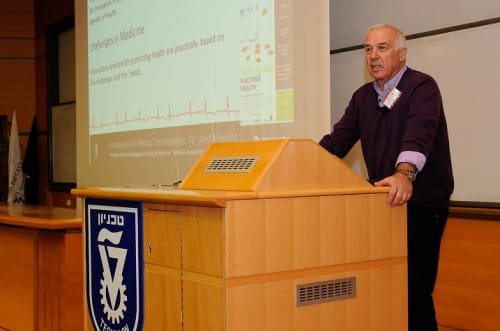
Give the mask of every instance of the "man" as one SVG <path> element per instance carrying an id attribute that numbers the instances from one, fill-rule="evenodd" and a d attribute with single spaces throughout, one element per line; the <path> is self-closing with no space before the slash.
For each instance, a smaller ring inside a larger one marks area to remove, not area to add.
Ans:
<path id="1" fill-rule="evenodd" d="M 356 142 L 360 140 L 369 178 L 377 186 L 389 186 L 388 203 L 394 207 L 407 203 L 408 235 L 408 285 L 409 331 L 428 331 L 437 330 L 437 324 L 432 296 L 437 272 L 441 238 L 447 220 L 449 199 L 454 186 L 446 121 L 439 89 L 433 78 L 406 66 L 407 47 L 404 34 L 394 26 L 384 24 L 371 27 L 367 33 L 364 46 L 367 69 L 374 81 L 361 86 L 353 95 L 342 118 L 334 126 L 332 132 L 321 138 L 320 145 L 338 157 L 344 157 Z"/>

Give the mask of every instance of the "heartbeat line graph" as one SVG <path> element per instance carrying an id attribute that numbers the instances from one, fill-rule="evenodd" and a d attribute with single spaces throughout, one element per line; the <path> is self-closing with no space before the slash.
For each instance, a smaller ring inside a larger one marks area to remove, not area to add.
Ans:
<path id="1" fill-rule="evenodd" d="M 157 108 L 156 113 L 151 115 L 143 116 L 140 108 L 134 117 L 129 117 L 127 111 L 123 115 L 123 119 L 120 119 L 120 115 L 117 111 L 115 114 L 115 119 L 107 122 L 103 118 L 97 119 L 94 116 L 90 124 L 90 129 L 102 129 L 108 127 L 126 126 L 135 123 L 144 123 L 152 121 L 156 122 L 159 121 L 164 121 L 168 122 L 183 118 L 198 116 L 201 119 L 195 124 L 204 123 L 200 120 L 223 114 L 229 115 L 236 115 L 240 113 L 240 109 L 232 109 L 229 103 L 229 98 L 226 97 L 225 107 L 220 109 L 209 110 L 207 100 L 205 97 L 203 108 L 199 109 L 193 109 L 191 99 L 189 102 L 188 110 L 184 112 L 173 112 L 170 104 L 168 107 L 168 111 L 164 114 Z"/>

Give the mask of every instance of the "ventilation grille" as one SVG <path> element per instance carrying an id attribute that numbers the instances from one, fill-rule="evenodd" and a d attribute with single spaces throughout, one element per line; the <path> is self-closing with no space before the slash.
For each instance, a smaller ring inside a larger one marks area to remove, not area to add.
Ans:
<path id="1" fill-rule="evenodd" d="M 219 157 L 211 159 L 204 171 L 207 172 L 215 172 L 219 173 L 224 172 L 250 172 L 252 168 L 255 164 L 259 156 L 243 156 L 241 157 Z"/>
<path id="2" fill-rule="evenodd" d="M 345 299 L 356 297 L 356 278 L 354 277 L 341 279 L 328 281 L 297 285 L 297 306 L 301 306 Z"/>

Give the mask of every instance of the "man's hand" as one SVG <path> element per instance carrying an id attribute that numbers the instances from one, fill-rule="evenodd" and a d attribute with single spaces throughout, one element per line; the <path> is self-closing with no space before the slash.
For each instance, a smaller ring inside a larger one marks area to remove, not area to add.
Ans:
<path id="1" fill-rule="evenodd" d="M 411 198 L 413 191 L 413 185 L 410 181 L 407 176 L 401 173 L 396 173 L 394 174 L 374 183 L 375 186 L 390 186 L 390 190 L 388 194 L 387 202 L 392 206 L 399 206 L 404 204 Z"/>

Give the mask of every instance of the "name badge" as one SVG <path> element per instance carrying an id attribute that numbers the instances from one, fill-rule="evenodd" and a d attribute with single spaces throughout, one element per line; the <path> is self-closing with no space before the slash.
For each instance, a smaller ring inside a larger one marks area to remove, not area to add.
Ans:
<path id="1" fill-rule="evenodd" d="M 391 92 L 388 94 L 383 103 L 383 105 L 389 109 L 391 109 L 399 98 L 401 95 L 403 93 L 396 88 L 393 88 Z"/>

